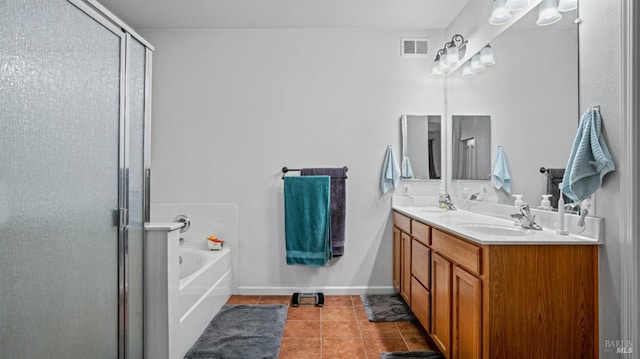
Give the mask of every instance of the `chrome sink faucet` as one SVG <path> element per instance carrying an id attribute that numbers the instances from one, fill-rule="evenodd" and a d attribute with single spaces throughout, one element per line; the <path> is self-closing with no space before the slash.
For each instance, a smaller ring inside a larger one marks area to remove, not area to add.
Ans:
<path id="1" fill-rule="evenodd" d="M 449 194 L 445 193 L 439 196 L 439 203 L 441 207 L 445 206 L 447 210 L 451 210 L 454 211 L 458 209 L 454 206 L 454 205 Z"/>
<path id="2" fill-rule="evenodd" d="M 521 226 L 526 229 L 541 230 L 543 229 L 535 222 L 535 216 L 531 214 L 530 207 L 526 202 L 519 206 L 520 213 L 511 214 L 511 217 L 517 219 L 521 222 Z"/>

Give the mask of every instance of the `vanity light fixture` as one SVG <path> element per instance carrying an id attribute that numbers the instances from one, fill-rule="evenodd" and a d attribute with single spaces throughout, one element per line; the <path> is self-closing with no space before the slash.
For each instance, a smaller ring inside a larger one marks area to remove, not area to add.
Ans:
<path id="1" fill-rule="evenodd" d="M 446 51 L 441 54 L 439 59 L 438 66 L 439 70 L 445 73 L 445 74 L 451 71 L 452 67 L 452 66 L 448 64 L 446 60 L 447 56 L 447 55 Z"/>
<path id="2" fill-rule="evenodd" d="M 446 54 L 446 63 L 449 65 L 455 65 L 461 59 L 459 58 L 465 54 L 463 52 L 466 47 L 467 42 L 461 34 L 457 34 L 452 37 L 451 42 L 445 43 L 444 47 Z"/>
<path id="3" fill-rule="evenodd" d="M 481 50 L 480 55 L 480 62 L 483 66 L 487 67 L 495 65 L 496 62 L 494 56 L 492 47 L 489 45 L 487 45 Z"/>
<path id="4" fill-rule="evenodd" d="M 439 65 L 441 53 L 442 50 L 439 50 L 433 63 L 431 74 L 432 77 L 442 77 L 446 74 L 441 70 L 440 71 Z"/>
<path id="5" fill-rule="evenodd" d="M 462 77 L 466 78 L 475 76 L 479 72 L 485 71 L 487 67 L 493 66 L 496 62 L 493 53 L 492 47 L 488 44 L 479 52 L 473 55 L 463 66 L 462 73 Z"/>
<path id="6" fill-rule="evenodd" d="M 558 0 L 543 0 L 538 9 L 538 18 L 536 22 L 537 26 L 547 26 L 555 23 L 561 20 L 562 16 L 558 10 Z"/>
<path id="7" fill-rule="evenodd" d="M 494 25 L 501 25 L 506 23 L 510 21 L 512 17 L 511 13 L 506 7 L 506 0 L 494 0 L 492 11 L 489 20 L 489 24 Z"/>
<path id="8" fill-rule="evenodd" d="M 466 44 L 467 42 L 461 34 L 457 34 L 452 37 L 451 41 L 445 43 L 443 48 L 438 51 L 434 60 L 432 69 L 431 76 L 435 77 L 439 77 L 443 76 L 451 70 L 455 64 L 457 64 L 461 57 L 464 56 L 464 52 L 466 49 Z"/>
<path id="9" fill-rule="evenodd" d="M 471 68 L 471 60 L 469 60 L 463 65 L 462 76 L 462 77 L 466 78 L 470 77 L 474 77 L 476 74 Z"/>
<path id="10" fill-rule="evenodd" d="M 506 0 L 505 7 L 508 11 L 512 12 L 521 10 L 525 8 L 529 5 L 529 0 Z"/>
<path id="11" fill-rule="evenodd" d="M 560 0 L 557 9 L 560 12 L 566 12 L 574 10 L 576 10 L 578 6 L 578 0 Z"/>
<path id="12" fill-rule="evenodd" d="M 484 65 L 481 63 L 480 58 L 480 54 L 477 54 L 473 55 L 470 61 L 470 65 L 471 69 L 475 73 L 484 71 L 486 69 Z"/>

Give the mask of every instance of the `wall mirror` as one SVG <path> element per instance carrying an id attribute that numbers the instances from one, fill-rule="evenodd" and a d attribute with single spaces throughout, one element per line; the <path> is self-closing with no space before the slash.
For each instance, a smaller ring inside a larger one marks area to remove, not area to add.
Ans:
<path id="1" fill-rule="evenodd" d="M 491 120 L 490 116 L 464 116 L 452 115 L 452 178 L 455 180 L 487 180 L 491 179 Z"/>
<path id="2" fill-rule="evenodd" d="M 476 160 L 478 177 L 487 179 L 480 184 L 464 184 L 471 190 L 476 191 L 485 186 L 489 191 L 488 195 L 502 203 L 513 203 L 512 194 L 522 194 L 531 207 L 539 207 L 542 194 L 550 193 L 548 187 L 551 181 L 546 174 L 540 172 L 540 168 L 561 169 L 566 166 L 577 129 L 580 114 L 578 100 L 578 43 L 577 26 L 574 22 L 577 11 L 562 13 L 562 21 L 543 27 L 535 25 L 538 13 L 534 9 L 490 42 L 497 63 L 472 77 L 462 77 L 462 67 L 446 77 L 448 130 L 454 135 L 447 136 L 448 145 L 447 162 L 453 166 L 447 185 L 452 193 L 456 194 L 459 179 L 463 178 L 455 168 L 460 166 L 455 147 L 460 145 L 454 141 L 456 122 L 455 118 L 470 117 L 480 114 L 490 116 L 490 172 L 493 171 L 497 146 L 503 146 L 511 178 L 512 190 L 510 194 L 500 190 L 492 190 L 491 182 L 486 177 L 486 168 L 479 170 L 480 160 Z M 478 156 L 478 143 L 476 138 L 476 156 Z"/>
<path id="3" fill-rule="evenodd" d="M 420 180 L 441 179 L 441 160 L 442 156 L 441 129 L 441 116 L 425 115 L 401 115 L 401 137 L 402 145 L 401 178 L 404 180 Z"/>

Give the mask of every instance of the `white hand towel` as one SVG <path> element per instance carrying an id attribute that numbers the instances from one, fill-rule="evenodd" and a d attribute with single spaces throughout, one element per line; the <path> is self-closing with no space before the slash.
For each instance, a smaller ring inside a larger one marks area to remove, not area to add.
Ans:
<path id="1" fill-rule="evenodd" d="M 495 188 L 499 190 L 501 189 L 510 195 L 511 191 L 510 175 L 503 147 L 499 145 L 497 149 L 496 161 L 493 173 L 493 183 Z"/>
<path id="2" fill-rule="evenodd" d="M 397 188 L 399 180 L 400 174 L 400 169 L 395 159 L 395 156 L 391 145 L 388 145 L 382 169 L 381 180 L 381 192 L 384 194 L 393 188 Z"/>

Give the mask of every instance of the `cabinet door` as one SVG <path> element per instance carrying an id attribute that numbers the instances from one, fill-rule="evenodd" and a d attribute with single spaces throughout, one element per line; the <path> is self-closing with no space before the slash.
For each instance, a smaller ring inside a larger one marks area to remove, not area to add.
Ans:
<path id="1" fill-rule="evenodd" d="M 414 277 L 412 277 L 411 288 L 411 309 L 422 325 L 427 332 L 431 332 L 431 307 L 430 294 L 428 290 Z"/>
<path id="2" fill-rule="evenodd" d="M 412 240 L 411 236 L 405 233 L 401 233 L 402 243 L 402 249 L 401 282 L 401 294 L 405 300 L 407 304 L 411 305 L 410 304 L 411 292 L 410 293 L 411 283 L 411 244 Z"/>
<path id="3" fill-rule="evenodd" d="M 429 248 L 418 241 L 414 238 L 412 243 L 412 247 L 411 252 L 412 252 L 411 271 L 412 275 L 418 280 L 419 280 L 426 289 L 430 289 L 430 269 L 431 265 L 430 260 L 430 252 Z"/>
<path id="4" fill-rule="evenodd" d="M 452 351 L 453 357 L 462 359 L 467 358 L 480 358 L 481 352 L 481 280 L 468 273 L 464 270 L 456 266 L 453 270 L 453 335 L 454 341 Z"/>
<path id="5" fill-rule="evenodd" d="M 432 287 L 431 291 L 432 295 L 432 330 L 431 334 L 434 341 L 444 356 L 449 358 L 451 331 L 451 263 L 446 259 L 436 253 L 432 253 Z"/>
<path id="6" fill-rule="evenodd" d="M 402 246 L 401 237 L 401 232 L 398 228 L 394 227 L 393 230 L 393 284 L 396 289 L 400 293 L 401 283 L 401 250 Z"/>

